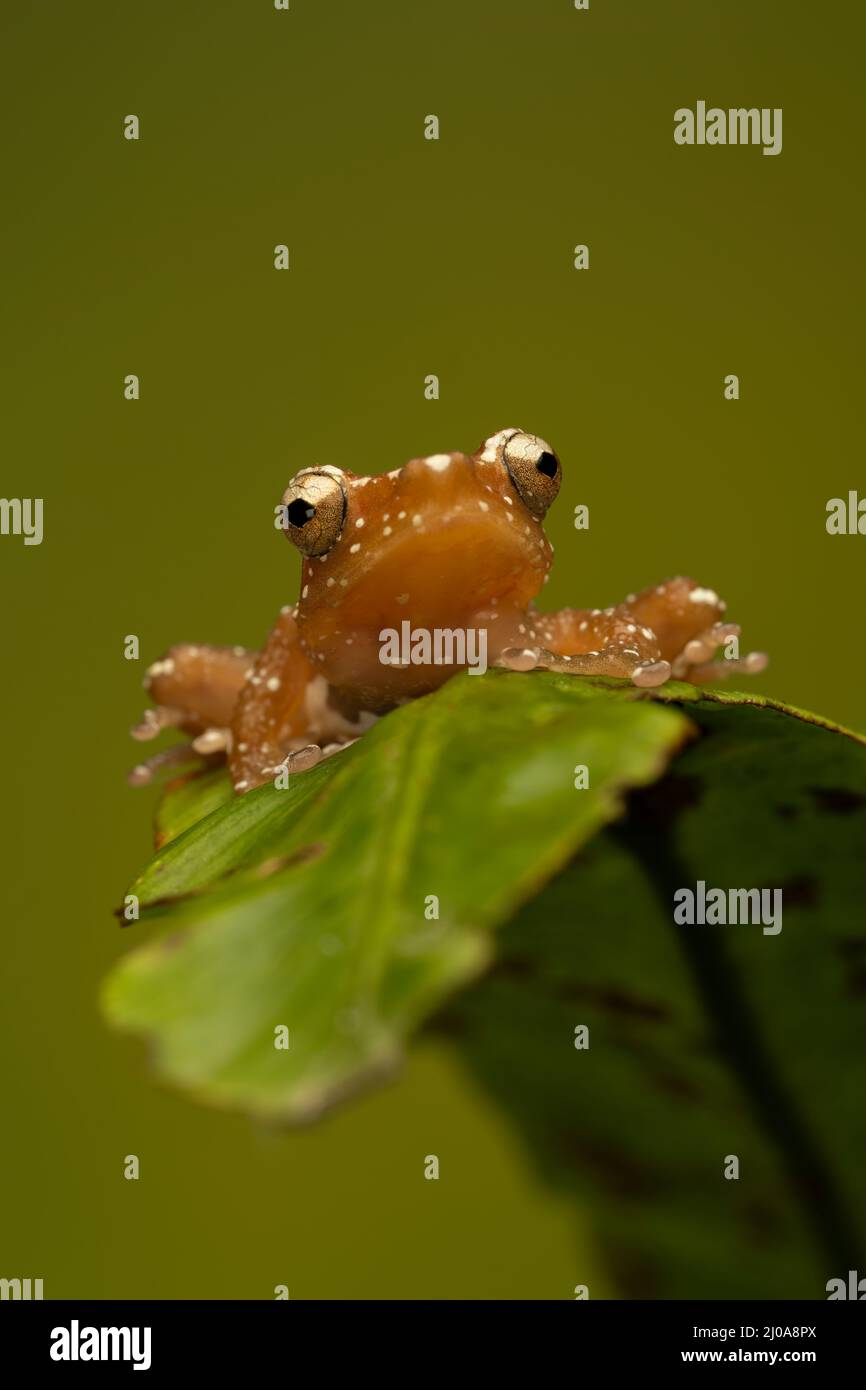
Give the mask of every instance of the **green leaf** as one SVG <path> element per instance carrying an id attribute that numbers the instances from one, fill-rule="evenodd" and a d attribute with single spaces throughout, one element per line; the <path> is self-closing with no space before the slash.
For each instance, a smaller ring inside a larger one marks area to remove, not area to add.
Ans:
<path id="1" fill-rule="evenodd" d="M 407 1035 L 458 987 L 480 973 L 491 957 L 491 931 L 541 888 L 598 829 L 622 813 L 624 791 L 654 781 L 694 727 L 680 710 L 638 696 L 631 685 L 490 671 L 483 679 L 466 675 L 383 718 L 361 741 L 279 789 L 270 784 L 210 809 L 226 788 L 213 778 L 179 788 L 162 811 L 159 830 L 167 842 L 131 889 L 144 908 L 140 926 L 151 939 L 122 960 L 105 986 L 105 1009 L 113 1024 L 153 1040 L 161 1072 L 202 1100 L 286 1119 L 308 1118 L 366 1080 L 395 1067 Z M 573 769 L 580 763 L 590 767 L 590 789 L 575 790 Z M 289 1050 L 274 1047 L 275 1028 L 289 1028 Z M 435 894 L 439 920 L 427 920 Z"/>
<path id="2" fill-rule="evenodd" d="M 755 697 L 680 690 L 655 693 L 682 702 L 701 731 L 662 781 L 630 798 L 628 819 L 607 830 L 498 934 L 498 963 L 484 980 L 451 1004 L 438 1025 L 451 1031 L 467 1063 L 512 1117 L 548 1179 L 590 1211 L 617 1287 L 628 1296 L 660 1298 L 826 1298 L 826 1281 L 866 1267 L 866 929 L 866 753 L 863 740 L 824 721 Z M 700 880 L 717 887 L 780 887 L 783 891 L 782 931 L 769 936 L 757 925 L 674 925 L 673 893 Z M 724 1180 L 724 1159 L 739 1156 L 740 1180 Z M 589 1026 L 589 1050 L 575 1050 L 574 1029 Z"/>
<path id="3" fill-rule="evenodd" d="M 197 773 L 173 780 L 168 786 L 157 807 L 154 824 L 156 848 L 160 848 L 218 808 L 231 800 L 233 793 L 230 780 L 224 768 L 202 773 Z"/>

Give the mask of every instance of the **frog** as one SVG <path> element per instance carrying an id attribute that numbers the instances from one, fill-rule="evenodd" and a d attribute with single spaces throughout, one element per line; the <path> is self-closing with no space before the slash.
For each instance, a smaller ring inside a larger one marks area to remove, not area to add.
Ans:
<path id="1" fill-rule="evenodd" d="M 554 551 L 542 524 L 562 485 L 562 461 L 544 438 L 514 427 L 492 433 L 472 454 L 453 452 L 418 457 L 389 472 L 362 475 L 329 464 L 304 466 L 291 480 L 275 510 L 275 525 L 301 555 L 301 586 L 297 603 L 283 605 L 262 649 L 180 643 L 148 667 L 144 684 L 153 703 L 131 733 L 144 742 L 171 728 L 190 734 L 191 742 L 173 745 L 132 769 L 130 781 L 141 786 L 161 767 L 194 756 L 227 763 L 235 794 L 242 795 L 288 771 L 303 771 L 350 746 L 385 714 L 408 701 L 427 695 L 467 666 L 464 661 L 413 661 L 385 657 L 385 635 L 396 631 L 481 633 L 493 666 L 526 675 L 539 669 L 575 677 L 617 678 L 644 692 L 674 679 L 702 685 L 741 672 L 753 676 L 768 665 L 765 652 L 718 657 L 720 648 L 737 650 L 740 626 L 724 620 L 726 605 L 714 590 L 681 575 L 631 594 L 614 607 L 539 610 L 535 603 L 549 577 Z"/>

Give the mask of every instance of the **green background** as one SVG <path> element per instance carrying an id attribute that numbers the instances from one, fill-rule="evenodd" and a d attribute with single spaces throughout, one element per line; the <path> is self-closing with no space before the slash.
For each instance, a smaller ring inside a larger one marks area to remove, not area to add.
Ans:
<path id="1" fill-rule="evenodd" d="M 43 1277 L 47 1297 L 269 1297 L 280 1282 L 296 1297 L 563 1297 L 584 1281 L 596 1297 L 610 1292 L 588 1212 L 577 1215 L 538 1185 L 519 1141 L 441 1041 L 420 1043 L 399 1082 L 301 1134 L 282 1136 L 196 1107 L 154 1085 L 141 1047 L 108 1034 L 96 1011 L 98 981 L 136 933 L 119 933 L 110 913 L 148 853 L 152 793 L 126 788 L 143 665 L 176 640 L 260 643 L 280 605 L 296 596 L 298 558 L 272 529 L 272 509 L 294 471 L 313 462 L 378 472 L 425 452 L 467 448 L 507 424 L 542 433 L 560 453 L 566 478 L 548 525 L 558 556 L 544 604 L 606 605 L 673 572 L 720 590 L 750 645 L 773 657 L 757 688 L 863 728 L 862 539 L 825 534 L 826 501 L 864 484 L 862 457 L 862 20 L 852 4 L 781 0 L 594 0 L 584 14 L 568 0 L 294 1 L 286 14 L 266 0 L 91 3 L 6 7 L 2 22 L 5 170 L 3 233 L 10 349 L 4 371 L 2 495 L 45 498 L 43 546 L 2 536 L 4 712 L 2 1109 L 0 1277 Z M 673 110 L 707 103 L 784 108 L 784 149 L 675 147 Z M 139 635 L 143 662 L 123 660 L 123 638 Z M 423 1181 L 423 1155 L 438 1153 L 440 1182 Z M 589 243 L 590 271 L 571 268 L 575 243 Z M 123 400 L 123 377 L 140 374 L 141 401 Z M 288 243 L 292 269 L 273 270 L 273 247 Z M 723 400 L 726 373 L 740 375 L 741 400 Z M 590 505 L 590 531 L 573 530 L 575 504 Z M 142 120 L 137 144 L 121 137 L 127 113 Z M 142 1161 L 137 1184 L 121 1176 L 127 1153 Z M 439 143 L 422 138 L 428 112 L 441 119 Z M 441 400 L 424 400 L 426 374 L 439 374 Z"/>

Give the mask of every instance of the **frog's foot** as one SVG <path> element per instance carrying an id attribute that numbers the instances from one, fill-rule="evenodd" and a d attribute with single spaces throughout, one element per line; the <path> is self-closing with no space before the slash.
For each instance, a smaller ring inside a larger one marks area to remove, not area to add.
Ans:
<path id="1" fill-rule="evenodd" d="M 766 668 L 769 658 L 765 652 L 751 652 L 743 657 L 726 657 L 722 659 L 714 659 L 719 648 L 724 647 L 739 637 L 741 629 L 737 624 L 716 622 L 687 642 L 671 664 L 673 678 L 696 684 L 703 684 L 723 680 L 736 673 L 751 675 L 758 674 Z"/>
<path id="2" fill-rule="evenodd" d="M 235 783 L 235 791 L 243 793 L 276 777 L 286 770 L 290 774 L 306 771 L 357 742 L 357 738 L 350 738 L 344 741 L 321 744 L 309 743 L 296 747 L 268 766 L 263 766 L 254 777 Z"/>
<path id="3" fill-rule="evenodd" d="M 649 659 L 641 654 L 636 646 L 625 643 L 615 643 L 596 651 L 572 655 L 561 655 L 542 647 L 507 648 L 500 653 L 496 664 L 512 671 L 529 671 L 539 668 L 563 674 L 578 676 L 610 676 L 629 679 L 638 687 L 647 688 L 661 685 L 671 677 L 671 664 L 665 660 Z"/>
<path id="4" fill-rule="evenodd" d="M 320 745 L 307 743 L 294 749 L 281 758 L 277 756 L 271 764 L 263 766 L 258 770 L 254 778 L 242 779 L 234 784 L 236 792 L 242 793 L 261 785 L 284 772 L 295 773 L 305 771 L 318 764 L 324 754 Z"/>
<path id="5" fill-rule="evenodd" d="M 154 708 L 147 708 L 143 713 L 140 720 L 130 731 L 131 737 L 137 741 L 148 741 L 154 739 L 164 730 L 170 728 L 181 728 L 185 724 L 189 717 L 188 713 L 175 707 L 159 705 Z"/>
<path id="6" fill-rule="evenodd" d="M 736 673 L 752 675 L 764 669 L 768 662 L 766 654 L 755 652 L 740 658 L 736 640 L 741 632 L 737 625 L 724 622 L 725 603 L 714 590 L 705 587 L 686 577 L 679 576 L 627 598 L 619 612 L 629 612 L 640 634 L 651 632 L 655 638 L 659 656 L 671 662 L 672 677 L 699 684 L 718 681 Z M 716 659 L 719 647 L 725 647 L 725 659 Z"/>
<path id="7" fill-rule="evenodd" d="M 227 753 L 231 747 L 232 736 L 229 728 L 210 727 L 202 731 L 192 742 L 192 747 L 196 753 L 202 756 L 208 756 L 220 753 Z"/>
<path id="8" fill-rule="evenodd" d="M 136 765 L 127 776 L 133 786 L 145 785 L 164 767 L 194 762 L 196 756 L 207 759 L 225 755 L 231 748 L 230 721 L 242 687 L 253 666 L 255 655 L 241 646 L 230 648 L 180 643 L 148 668 L 143 684 L 156 705 L 146 710 L 130 734 L 139 742 L 153 740 L 166 730 L 177 729 L 191 736 L 191 742 L 173 745 Z"/>
<path id="9" fill-rule="evenodd" d="M 199 734 L 214 728 L 223 729 L 230 725 L 236 705 L 245 681 L 252 671 L 256 655 L 243 647 L 220 647 L 184 643 L 177 645 L 149 667 L 143 682 L 157 708 L 147 713 L 133 732 L 133 737 L 144 739 L 155 737 L 163 728 L 179 727 L 190 733 Z"/>

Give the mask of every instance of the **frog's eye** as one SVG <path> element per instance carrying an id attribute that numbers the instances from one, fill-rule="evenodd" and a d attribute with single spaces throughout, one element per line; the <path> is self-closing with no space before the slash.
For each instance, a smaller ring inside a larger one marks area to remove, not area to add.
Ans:
<path id="1" fill-rule="evenodd" d="M 543 439 L 518 431 L 508 439 L 504 446 L 503 459 L 514 487 L 527 508 L 536 518 L 541 519 L 558 494 L 561 481 L 561 467 L 557 455 Z"/>
<path id="2" fill-rule="evenodd" d="M 285 535 L 304 554 L 311 557 L 321 556 L 329 551 L 342 532 L 347 508 L 346 494 L 342 483 L 334 473 L 311 470 L 298 474 L 291 482 L 282 499 Z"/>

